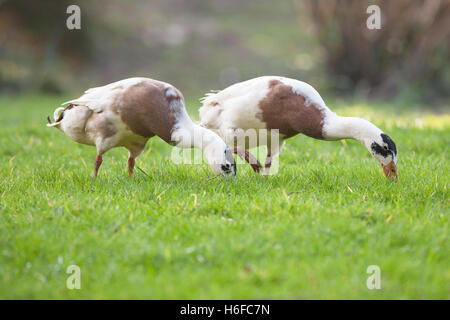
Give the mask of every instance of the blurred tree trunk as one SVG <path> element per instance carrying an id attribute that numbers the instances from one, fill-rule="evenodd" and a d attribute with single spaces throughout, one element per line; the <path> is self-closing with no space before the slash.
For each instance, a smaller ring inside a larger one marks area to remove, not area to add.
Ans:
<path id="1" fill-rule="evenodd" d="M 397 0 L 393 1 L 383 0 L 376 1 L 360 0 L 300 0 L 301 7 L 307 9 L 311 17 L 318 40 L 323 50 L 327 69 L 332 78 L 345 79 L 344 84 L 335 85 L 345 91 L 363 87 L 372 95 L 382 97 L 391 97 L 396 94 L 405 86 L 439 94 L 448 94 L 445 86 L 449 72 L 450 24 L 450 0 Z M 365 22 L 370 15 L 366 12 L 368 5 L 377 4 L 381 10 L 381 29 L 368 30 Z"/>

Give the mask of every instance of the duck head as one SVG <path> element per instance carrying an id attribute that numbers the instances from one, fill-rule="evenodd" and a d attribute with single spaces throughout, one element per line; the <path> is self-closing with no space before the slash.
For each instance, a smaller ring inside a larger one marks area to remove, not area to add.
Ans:
<path id="1" fill-rule="evenodd" d="M 396 145 L 390 137 L 384 133 L 380 133 L 375 137 L 367 142 L 366 146 L 374 157 L 374 158 L 378 160 L 382 167 L 384 175 L 389 179 L 396 181 L 398 180 L 397 171 L 397 152 Z"/>
<path id="2" fill-rule="evenodd" d="M 233 155 L 227 146 L 223 142 L 223 145 L 217 146 L 208 150 L 205 154 L 206 157 L 212 170 L 216 174 L 221 174 L 226 177 L 235 177 L 236 173 L 236 164 Z"/>

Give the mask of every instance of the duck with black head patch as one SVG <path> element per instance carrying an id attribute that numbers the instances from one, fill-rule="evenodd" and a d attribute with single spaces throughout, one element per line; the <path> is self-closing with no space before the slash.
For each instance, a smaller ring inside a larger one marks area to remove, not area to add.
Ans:
<path id="1" fill-rule="evenodd" d="M 112 148 L 121 146 L 129 150 L 128 169 L 128 174 L 132 176 L 135 160 L 143 151 L 147 142 L 151 137 L 158 136 L 168 144 L 183 148 L 197 148 L 202 150 L 212 170 L 218 175 L 235 176 L 236 166 L 233 155 L 225 143 L 217 134 L 210 130 L 193 123 L 186 111 L 183 96 L 179 90 L 170 84 L 149 78 L 129 78 L 100 87 L 89 89 L 81 97 L 64 103 L 65 107 L 57 108 L 54 113 L 54 122 L 49 117 L 47 126 L 56 128 L 62 131 L 73 140 L 79 143 L 96 146 L 97 150 L 93 174 L 96 178 L 102 161 L 102 155 Z"/>
<path id="2" fill-rule="evenodd" d="M 200 110 L 200 125 L 216 131 L 225 141 L 230 146 L 245 140 L 238 137 L 238 133 L 251 129 L 258 131 L 279 130 L 278 143 L 271 143 L 271 134 L 266 141 L 259 139 L 251 146 L 246 142 L 242 145 L 235 146 L 232 150 L 238 154 L 251 147 L 267 144 L 268 152 L 264 168 L 264 174 L 268 176 L 273 158 L 279 154 L 284 144 L 284 140 L 300 133 L 313 138 L 330 141 L 344 139 L 354 139 L 362 143 L 381 165 L 385 176 L 396 181 L 397 177 L 397 149 L 392 139 L 374 124 L 364 119 L 357 117 L 346 117 L 338 116 L 328 108 L 320 95 L 311 85 L 298 80 L 277 76 L 265 76 L 234 84 L 216 93 L 207 94 L 202 100 L 202 106 Z M 262 166 L 258 163 L 253 165 L 254 170 L 258 172 L 262 170 Z"/>

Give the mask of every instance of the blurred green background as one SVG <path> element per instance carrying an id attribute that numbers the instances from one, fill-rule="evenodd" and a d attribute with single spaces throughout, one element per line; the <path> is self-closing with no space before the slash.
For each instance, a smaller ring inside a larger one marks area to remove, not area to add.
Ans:
<path id="1" fill-rule="evenodd" d="M 137 0 L 133 1 L 103 0 L 94 1 L 54 0 L 35 1 L 23 0 L 0 0 L 0 94 L 33 91 L 60 94 L 69 93 L 74 94 L 86 88 L 133 76 L 146 76 L 174 84 L 188 97 L 199 97 L 211 89 L 221 89 L 233 83 L 262 75 L 281 75 L 309 82 L 324 95 L 385 99 L 396 99 L 425 106 L 441 105 L 442 100 L 448 101 L 450 77 L 449 57 L 450 39 L 450 1 L 398 0 L 394 1 L 306 0 L 250 0 L 246 1 L 234 0 Z M 81 7 L 81 30 L 67 30 L 66 25 L 66 7 L 75 3 Z M 381 7 L 382 27 L 379 31 L 366 28 L 367 8 L 372 3 Z"/>

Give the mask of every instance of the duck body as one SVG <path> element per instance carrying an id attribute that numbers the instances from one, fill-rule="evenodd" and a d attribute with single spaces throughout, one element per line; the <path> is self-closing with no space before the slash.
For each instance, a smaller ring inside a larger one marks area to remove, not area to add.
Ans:
<path id="1" fill-rule="evenodd" d="M 215 172 L 219 171 L 213 161 L 232 168 L 233 164 L 229 156 L 225 157 L 228 149 L 225 144 L 216 134 L 193 123 L 186 111 L 183 96 L 179 90 L 170 84 L 160 81 L 147 78 L 129 78 L 100 87 L 89 89 L 79 98 L 66 102 L 67 106 L 56 110 L 54 115 L 55 121 L 49 120 L 48 126 L 58 128 L 75 141 L 79 143 L 97 146 L 97 155 L 94 176 L 96 176 L 104 153 L 115 147 L 124 147 L 129 150 L 129 174 L 132 174 L 135 159 L 144 151 L 147 140 L 156 135 L 169 144 L 181 147 L 194 147 L 203 148 L 202 142 L 191 141 L 189 134 L 198 135 L 213 144 L 213 152 L 204 155 L 210 158 L 212 167 Z M 224 152 L 221 157 L 219 151 Z"/>
<path id="2" fill-rule="evenodd" d="M 191 121 L 184 108 L 184 99 L 182 95 L 175 87 L 160 81 L 144 78 L 131 78 L 109 84 L 105 86 L 87 90 L 81 97 L 67 102 L 68 106 L 64 110 L 59 124 L 62 131 L 75 141 L 84 144 L 98 146 L 103 153 L 114 147 L 122 146 L 136 154 L 143 150 L 148 139 L 156 135 L 160 137 L 166 142 L 173 145 L 176 141 L 171 140 L 171 133 L 179 124 Z"/>
<path id="3" fill-rule="evenodd" d="M 210 128 L 230 133 L 228 140 L 236 140 L 231 129 L 279 130 L 281 137 L 285 139 L 300 133 L 319 139 L 324 139 L 325 134 L 323 128 L 326 118 L 335 115 L 326 106 L 323 100 L 316 90 L 305 82 L 281 77 L 265 76 L 235 84 L 215 94 L 207 95 L 202 101 L 203 105 L 200 109 L 200 124 Z"/>
<path id="4" fill-rule="evenodd" d="M 285 139 L 301 134 L 317 139 L 329 141 L 348 138 L 356 139 L 366 146 L 366 147 L 383 166 L 397 162 L 397 153 L 393 141 L 378 128 L 367 120 L 354 117 L 340 117 L 329 109 L 320 95 L 311 85 L 298 80 L 276 76 L 263 76 L 235 84 L 216 93 L 207 94 L 202 100 L 202 106 L 199 111 L 200 117 L 200 125 L 215 130 L 225 141 L 229 146 L 237 144 L 237 148 L 247 149 L 267 144 L 268 150 L 264 173 L 268 175 L 273 157 L 279 154 L 284 144 Z M 256 132 L 257 139 L 248 139 L 248 130 Z M 392 148 L 385 152 L 385 146 Z M 379 148 L 383 149 L 381 154 Z M 391 173 L 392 165 L 389 169 Z"/>

